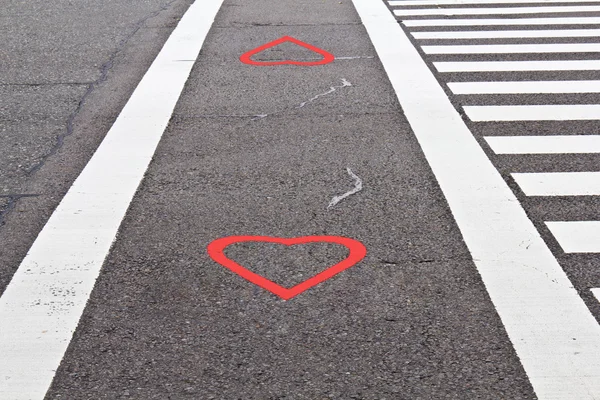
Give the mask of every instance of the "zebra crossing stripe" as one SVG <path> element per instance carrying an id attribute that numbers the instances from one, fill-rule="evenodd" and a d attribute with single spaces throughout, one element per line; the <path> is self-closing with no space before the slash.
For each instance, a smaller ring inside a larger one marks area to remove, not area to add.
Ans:
<path id="1" fill-rule="evenodd" d="M 511 174 L 519 186 L 527 196 L 583 196 L 600 195 L 600 172 L 533 172 L 529 173 L 515 173 Z"/>
<path id="2" fill-rule="evenodd" d="M 565 93 L 600 93 L 600 81 L 586 80 L 581 81 L 495 81 L 473 82 L 449 82 L 447 84 L 453 93 L 458 95 L 471 94 L 528 94 Z"/>
<path id="3" fill-rule="evenodd" d="M 600 221 L 549 221 L 545 223 L 565 253 L 600 253 Z M 598 294 L 600 294 L 600 289 L 596 289 Z"/>
<path id="4" fill-rule="evenodd" d="M 416 9 L 395 9 L 393 13 L 397 16 L 416 16 L 439 15 L 453 16 L 454 15 L 492 15 L 515 14 L 536 14 L 559 13 L 572 13 L 595 12 L 600 11 L 600 6 L 550 6 L 548 7 L 539 6 L 535 7 L 514 7 L 492 8 L 438 8 Z"/>
<path id="5" fill-rule="evenodd" d="M 600 37 L 600 29 L 570 29 L 566 30 L 503 30 L 481 31 L 447 31 L 417 32 L 410 32 L 415 39 L 421 40 L 432 39 L 479 39 L 514 38 L 554 38 L 577 37 Z"/>
<path id="6" fill-rule="evenodd" d="M 496 154 L 571 154 L 600 153 L 600 135 L 554 135 L 550 136 L 488 136 L 484 137 L 487 143 Z"/>
<path id="7" fill-rule="evenodd" d="M 595 25 L 600 24 L 600 17 L 581 17 L 557 18 L 511 18 L 489 19 L 480 19 L 476 18 L 466 19 L 416 19 L 402 20 L 403 24 L 408 27 L 441 26 L 484 26 L 523 25 L 527 26 L 534 25 Z"/>
<path id="8" fill-rule="evenodd" d="M 581 120 L 600 120 L 600 105 L 592 104 L 567 104 L 565 105 L 510 105 L 488 106 L 464 106 L 463 108 L 468 117 L 475 122 L 502 121 L 558 121 Z"/>
<path id="9" fill-rule="evenodd" d="M 525 3 L 532 4 L 541 3 L 545 4 L 552 3 L 593 3 L 600 2 L 600 0 L 526 0 L 528 1 L 520 0 L 393 0 L 387 2 L 391 7 L 406 6 L 426 6 L 449 5 L 471 5 L 494 4 L 521 4 Z"/>
<path id="10" fill-rule="evenodd" d="M 535 53 L 575 53 L 600 52 L 600 43 L 550 43 L 548 44 L 504 44 L 482 45 L 450 45 L 428 46 L 421 46 L 425 54 L 512 54 Z"/>
<path id="11" fill-rule="evenodd" d="M 600 60 L 541 60 L 539 61 L 452 61 L 448 62 L 442 61 L 432 63 L 439 73 L 465 72 L 517 72 L 521 71 L 525 72 L 530 71 L 593 71 L 600 70 Z"/>

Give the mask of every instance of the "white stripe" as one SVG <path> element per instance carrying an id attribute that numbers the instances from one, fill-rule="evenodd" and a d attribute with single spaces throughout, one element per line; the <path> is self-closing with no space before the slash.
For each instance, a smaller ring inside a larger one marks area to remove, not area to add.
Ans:
<path id="1" fill-rule="evenodd" d="M 600 0 L 393 0 L 388 2 L 388 4 L 393 7 L 402 6 L 425 6 L 448 5 L 475 4 L 521 4 L 528 3 L 532 4 L 537 3 L 593 3 L 600 2 Z"/>
<path id="2" fill-rule="evenodd" d="M 427 54 L 506 54 L 529 53 L 562 53 L 585 52 L 600 52 L 600 43 L 554 43 L 550 44 L 509 44 L 487 45 L 450 45 L 428 46 L 422 46 L 423 51 Z"/>
<path id="3" fill-rule="evenodd" d="M 540 400 L 590 400 L 600 398 L 600 327 L 528 217 L 512 191 L 487 157 L 431 72 L 383 2 L 368 0 L 353 0 L 399 100 L 400 105 L 414 132 L 447 200 L 476 266 L 537 395 Z"/>
<path id="4" fill-rule="evenodd" d="M 553 235 L 558 242 L 565 253 L 600 253 L 600 221 L 554 221 L 552 222 L 546 222 L 546 224 Z M 600 294 L 599 292 L 594 294 Z"/>
<path id="5" fill-rule="evenodd" d="M 575 196 L 600 195 L 600 172 L 551 172 L 545 173 L 536 172 L 532 173 L 515 173 L 511 174 L 519 186 L 527 196 Z"/>
<path id="6" fill-rule="evenodd" d="M 591 71 L 600 70 L 600 60 L 553 60 L 549 61 L 485 61 L 433 62 L 435 68 L 440 72 L 494 72 L 517 71 Z"/>
<path id="7" fill-rule="evenodd" d="M 594 289 L 590 289 L 594 295 L 598 300 L 599 302 L 600 300 L 600 288 L 592 288 Z"/>
<path id="8" fill-rule="evenodd" d="M 463 106 L 464 110 L 468 117 L 473 121 L 479 122 L 488 121 L 553 121 L 576 120 L 600 120 L 600 105 L 517 105 L 513 106 L 509 105 L 503 105 L 499 106 Z"/>
<path id="9" fill-rule="evenodd" d="M 393 11 L 396 16 L 416 16 L 439 15 L 445 15 L 449 16 L 458 15 L 492 15 L 515 14 L 531 14 L 554 13 L 596 12 L 600 11 L 600 6 L 550 6 L 546 7 L 540 6 L 535 7 L 514 7 L 492 8 L 439 8 L 417 9 L 396 9 Z"/>
<path id="10" fill-rule="evenodd" d="M 554 136 L 486 136 L 484 138 L 488 144 L 496 154 L 571 154 L 600 153 L 600 135 L 558 135 Z"/>
<path id="11" fill-rule="evenodd" d="M 600 37 L 600 29 L 570 29 L 568 30 L 503 30 L 481 31 L 444 31 L 422 32 L 411 32 L 414 38 L 419 40 L 430 39 L 483 39 L 506 38 L 552 38 L 575 37 Z"/>
<path id="12" fill-rule="evenodd" d="M 202 0 L 191 5 L 141 81 L 98 149 L 43 228 L 0 299 L 0 398 L 13 400 L 28 399 L 43 399 L 72 336 L 123 217 L 151 159 L 194 63 L 180 62 L 176 60 L 195 60 L 223 0 Z"/>
<path id="13" fill-rule="evenodd" d="M 600 93 L 600 81 L 585 80 L 581 81 L 502 81 L 480 82 L 449 82 L 448 86 L 454 94 L 530 94 L 535 93 L 539 94 L 548 93 Z"/>
<path id="14" fill-rule="evenodd" d="M 571 17 L 569 18 L 513 18 L 491 19 L 479 19 L 475 18 L 469 19 L 419 19 L 403 20 L 402 22 L 405 26 L 410 27 L 435 26 L 490 26 L 513 25 L 569 25 L 600 24 L 600 17 Z"/>

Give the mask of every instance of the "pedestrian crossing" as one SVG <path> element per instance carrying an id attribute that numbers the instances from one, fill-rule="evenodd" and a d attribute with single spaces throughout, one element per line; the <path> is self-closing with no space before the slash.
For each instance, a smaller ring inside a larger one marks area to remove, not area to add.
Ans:
<path id="1" fill-rule="evenodd" d="M 484 125 L 513 124 L 506 132 L 492 128 L 482 129 L 486 134 L 482 138 L 500 162 L 538 155 L 548 157 L 575 157 L 600 153 L 600 98 L 594 97 L 600 90 L 600 81 L 589 73 L 600 72 L 600 8 L 595 1 L 513 0 L 388 0 L 393 13 L 412 37 L 414 43 L 439 79 L 456 106 L 463 111 L 468 124 L 477 138 Z M 597 169 L 576 170 L 557 162 L 552 170 L 510 170 L 506 179 L 512 179 L 526 199 L 572 198 L 578 196 L 600 196 L 600 163 Z M 600 253 L 600 220 L 554 220 L 546 215 L 546 220 L 537 229 L 549 231 L 566 255 L 580 253 Z M 539 124 L 558 122 L 586 124 L 587 131 L 579 129 L 568 130 L 539 129 Z M 590 290 L 600 301 L 600 288 Z M 519 79 L 514 73 L 523 73 L 524 79 Z"/>

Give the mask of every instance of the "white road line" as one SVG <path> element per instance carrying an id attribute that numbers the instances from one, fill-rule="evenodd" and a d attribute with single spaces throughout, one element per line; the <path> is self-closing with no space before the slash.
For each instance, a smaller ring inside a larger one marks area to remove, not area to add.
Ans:
<path id="1" fill-rule="evenodd" d="M 550 221 L 545 223 L 565 253 L 600 253 L 600 221 Z"/>
<path id="2" fill-rule="evenodd" d="M 479 122 L 494 121 L 557 121 L 580 120 L 600 120 L 600 105 L 573 104 L 567 105 L 510 105 L 488 106 L 463 106 L 464 110 L 468 117 L 473 121 Z"/>
<path id="3" fill-rule="evenodd" d="M 43 399 L 72 336 L 120 224 L 157 146 L 194 63 L 183 63 L 176 60 L 195 60 L 223 0 L 202 0 L 191 5 L 141 81 L 98 149 L 43 228 L 0 299 L 0 398 L 13 400 L 28 399 Z"/>
<path id="4" fill-rule="evenodd" d="M 599 302 L 600 300 L 600 288 L 592 288 L 594 289 L 590 289 L 594 295 L 598 300 Z"/>
<path id="5" fill-rule="evenodd" d="M 499 81 L 477 82 L 451 82 L 447 83 L 452 92 L 457 95 L 462 94 L 533 94 L 556 93 L 600 93 L 600 81 L 586 80 L 581 81 Z"/>
<path id="6" fill-rule="evenodd" d="M 434 62 L 433 65 L 440 73 L 449 72 L 483 72 L 538 71 L 593 71 L 600 70 L 600 60 L 552 60 L 548 61 L 470 61 L 448 62 Z"/>
<path id="7" fill-rule="evenodd" d="M 416 19 L 402 20 L 403 24 L 408 27 L 439 26 L 490 26 L 521 25 L 529 26 L 534 25 L 587 25 L 591 24 L 595 25 L 600 24 L 600 17 L 581 17 L 557 18 L 512 18 L 490 19 L 479 19 L 475 18 L 467 19 Z"/>
<path id="8" fill-rule="evenodd" d="M 530 4 L 541 3 L 593 3 L 600 2 L 600 0 L 393 0 L 387 2 L 391 7 L 404 6 L 426 6 L 449 5 L 455 5 L 470 4 L 474 5 L 485 4 L 522 4 L 526 3 Z"/>
<path id="9" fill-rule="evenodd" d="M 383 2 L 368 0 L 352 0 L 364 24 L 397 95 L 402 108 L 440 185 L 484 283 L 537 395 L 540 400 L 590 400 L 600 398 L 600 327 L 537 231 L 513 193 L 481 148 L 429 69 Z"/>
<path id="10" fill-rule="evenodd" d="M 511 54 L 534 53 L 563 53 L 586 52 L 600 52 L 600 43 L 552 43 L 548 44 L 508 44 L 486 45 L 449 45 L 421 46 L 425 54 Z"/>
<path id="11" fill-rule="evenodd" d="M 480 31 L 443 31 L 421 32 L 410 32 L 415 39 L 421 40 L 432 39 L 484 39 L 507 38 L 552 38 L 575 37 L 600 37 L 600 29 L 570 29 L 566 30 L 502 30 Z"/>
<path id="12" fill-rule="evenodd" d="M 519 186 L 527 196 L 579 196 L 600 195 L 600 172 L 534 172 L 530 173 L 515 173 L 511 174 Z"/>
<path id="13" fill-rule="evenodd" d="M 493 15 L 516 14 L 536 14 L 559 13 L 573 13 L 596 12 L 600 11 L 600 6 L 539 6 L 535 7 L 514 7 L 490 8 L 486 7 L 476 8 L 438 8 L 416 9 L 396 9 L 393 11 L 396 16 L 417 16 L 440 15 L 452 16 L 455 15 Z"/>
<path id="14" fill-rule="evenodd" d="M 600 135 L 556 135 L 552 136 L 486 136 L 484 138 L 493 151 L 497 154 L 571 154 L 600 153 Z"/>

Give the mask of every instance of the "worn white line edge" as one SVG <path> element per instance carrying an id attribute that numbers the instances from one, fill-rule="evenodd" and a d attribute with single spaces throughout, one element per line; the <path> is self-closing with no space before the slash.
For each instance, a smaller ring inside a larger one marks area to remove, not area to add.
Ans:
<path id="1" fill-rule="evenodd" d="M 534 389 L 539 399 L 589 400 L 600 398 L 600 326 L 594 318 L 528 217 L 513 193 L 487 157 L 447 97 L 435 78 L 383 2 L 368 0 L 353 0 L 355 6 L 394 88 L 402 108 L 440 185 L 484 283 Z"/>
<path id="2" fill-rule="evenodd" d="M 591 290 L 591 291 L 598 301 L 600 301 L 600 288 L 594 288 L 589 290 Z"/>
<path id="3" fill-rule="evenodd" d="M 183 63 L 176 60 L 195 60 L 223 0 L 201 0 L 191 5 L 148 70 L 95 153 L 41 231 L 0 299 L 0 398 L 13 400 L 28 399 L 43 399 L 72 337 L 103 263 L 115 238 L 119 226 L 154 153 L 194 63 Z"/>
<path id="4" fill-rule="evenodd" d="M 600 135 L 551 135 L 547 136 L 485 136 L 484 138 L 494 153 L 499 154 L 583 154 L 600 153 Z"/>

